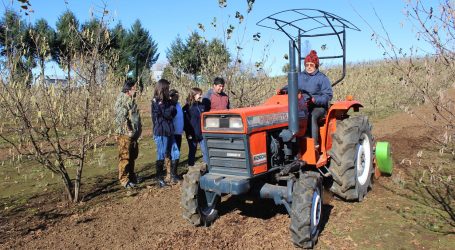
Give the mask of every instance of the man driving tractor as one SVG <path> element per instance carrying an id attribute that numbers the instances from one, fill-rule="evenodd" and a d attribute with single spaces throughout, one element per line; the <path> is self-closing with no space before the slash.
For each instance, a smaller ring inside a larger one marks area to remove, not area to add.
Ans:
<path id="1" fill-rule="evenodd" d="M 325 74 L 319 71 L 319 59 L 316 51 L 312 50 L 304 59 L 305 71 L 298 74 L 298 88 L 307 92 L 312 96 L 309 107 L 308 106 L 311 118 L 309 124 L 309 128 L 311 132 L 311 136 L 314 140 L 316 149 L 319 149 L 319 137 L 317 121 L 326 114 L 330 102 L 333 96 L 333 93 L 330 80 Z"/>

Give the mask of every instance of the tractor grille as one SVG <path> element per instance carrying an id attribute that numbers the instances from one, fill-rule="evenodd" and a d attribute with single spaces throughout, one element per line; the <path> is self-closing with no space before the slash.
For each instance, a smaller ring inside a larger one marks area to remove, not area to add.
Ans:
<path id="1" fill-rule="evenodd" d="M 207 145 L 210 165 L 208 170 L 212 173 L 227 175 L 244 176 L 248 176 L 249 174 L 247 166 L 248 166 L 247 161 L 248 163 L 245 147 L 246 143 L 243 138 L 207 138 Z"/>

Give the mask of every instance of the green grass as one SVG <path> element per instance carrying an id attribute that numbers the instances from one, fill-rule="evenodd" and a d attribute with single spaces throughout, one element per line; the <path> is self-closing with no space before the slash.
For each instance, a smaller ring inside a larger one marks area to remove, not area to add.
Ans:
<path id="1" fill-rule="evenodd" d="M 61 178 L 40 166 L 37 162 L 29 160 L 24 160 L 20 162 L 7 160 L 0 167 L 0 200 L 0 207 L 10 207 L 19 206 L 35 195 L 46 193 L 52 193 L 59 190 L 63 190 L 63 184 Z M 95 187 L 102 179 L 116 180 L 118 171 L 117 169 L 118 159 L 117 144 L 109 146 L 106 146 L 88 154 L 87 162 L 83 170 L 83 186 Z M 149 176 L 156 173 L 154 167 L 156 158 L 155 145 L 151 137 L 144 137 L 139 142 L 139 155 L 135 165 L 135 171 L 141 176 Z M 183 139 L 181 152 L 179 172 L 184 171 L 184 166 L 188 156 L 188 146 L 185 138 Z M 68 166 L 68 171 L 73 179 L 75 175 L 76 166 Z M 198 157 L 200 157 L 200 152 L 198 152 Z"/>

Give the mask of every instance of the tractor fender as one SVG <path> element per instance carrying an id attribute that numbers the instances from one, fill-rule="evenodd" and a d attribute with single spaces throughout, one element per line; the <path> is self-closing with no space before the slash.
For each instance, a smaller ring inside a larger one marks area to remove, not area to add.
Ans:
<path id="1" fill-rule="evenodd" d="M 363 106 L 360 102 L 356 101 L 337 101 L 331 105 L 327 113 L 326 126 L 327 126 L 330 121 L 330 120 L 339 118 L 340 117 L 347 113 L 351 108 L 355 111 L 353 112 L 358 112 L 361 106 L 362 108 Z"/>
<path id="2" fill-rule="evenodd" d="M 346 112 L 350 109 L 352 108 L 357 112 L 360 107 L 364 107 L 363 106 L 360 102 L 356 101 L 340 101 L 336 102 L 332 105 L 330 107 L 328 111 L 329 117 L 333 110 L 345 110 Z"/>
<path id="3" fill-rule="evenodd" d="M 325 120 L 324 129 L 321 133 L 321 136 L 323 143 L 324 152 L 327 152 L 331 148 L 332 144 L 332 139 L 330 135 L 335 132 L 336 128 L 336 121 L 342 117 L 351 109 L 353 109 L 355 113 L 359 111 L 360 107 L 364 107 L 361 103 L 357 101 L 351 101 L 345 100 L 347 101 L 338 101 L 332 104 L 329 109 Z M 328 157 L 326 154 L 322 155 L 326 158 Z"/>

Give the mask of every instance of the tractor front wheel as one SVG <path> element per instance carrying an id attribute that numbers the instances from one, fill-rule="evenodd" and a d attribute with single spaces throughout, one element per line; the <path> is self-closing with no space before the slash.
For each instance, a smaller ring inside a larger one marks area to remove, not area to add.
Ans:
<path id="1" fill-rule="evenodd" d="M 331 156 L 330 166 L 330 170 L 339 177 L 341 181 L 341 185 L 334 181 L 330 189 L 335 194 L 347 200 L 354 201 L 362 201 L 364 197 L 372 186 L 372 175 L 374 174 L 373 165 L 373 141 L 371 133 L 371 128 L 367 116 L 355 116 L 337 122 L 336 132 L 333 134 L 332 147 L 328 154 Z"/>
<path id="2" fill-rule="evenodd" d="M 291 226 L 290 224 L 291 239 L 296 247 L 311 248 L 316 244 L 319 233 L 322 207 L 322 176 L 318 173 L 309 171 L 301 173 L 299 179 L 294 185 L 292 196 L 292 201 L 290 217 L 291 217 Z"/>
<path id="3" fill-rule="evenodd" d="M 183 217 L 195 226 L 203 225 L 206 226 L 210 226 L 218 216 L 218 213 L 215 207 L 218 202 L 220 197 L 218 195 L 215 199 L 215 201 L 212 206 L 208 205 L 205 193 L 205 191 L 201 189 L 199 184 L 201 175 L 205 166 L 201 164 L 196 164 L 195 166 L 189 167 L 188 171 L 183 180 L 181 190 L 182 194 L 181 199 L 181 203 L 183 210 Z"/>

